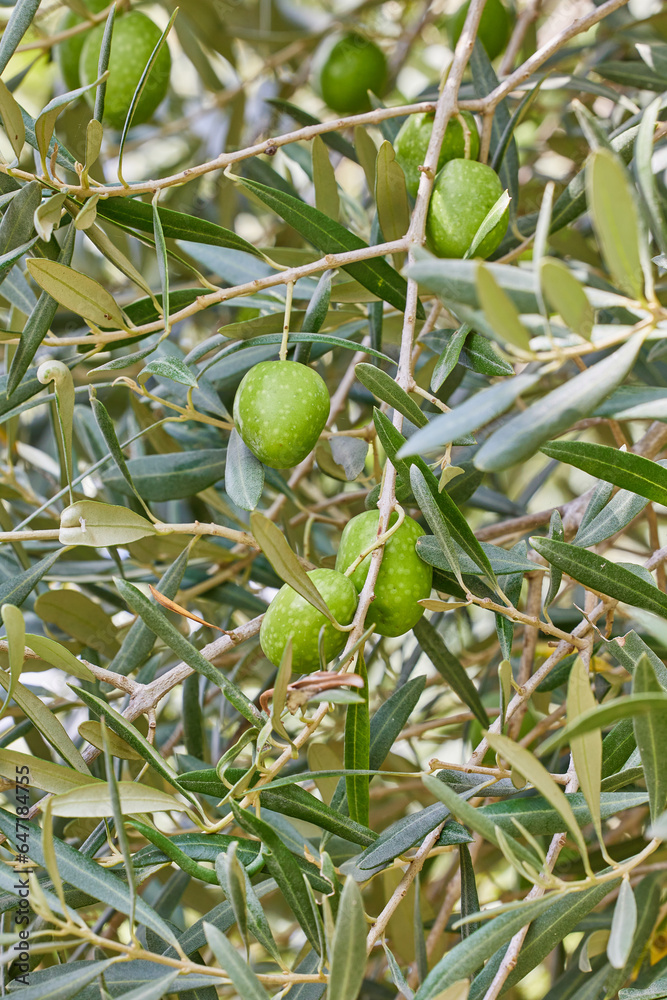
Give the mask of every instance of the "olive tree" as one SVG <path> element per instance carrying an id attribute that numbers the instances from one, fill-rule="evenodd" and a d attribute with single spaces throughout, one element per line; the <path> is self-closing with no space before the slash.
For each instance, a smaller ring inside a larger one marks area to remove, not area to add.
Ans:
<path id="1" fill-rule="evenodd" d="M 667 537 L 667 373 L 665 359 L 667 12 L 651 0 L 543 0 L 330 4 L 281 0 L 116 0 L 0 0 L 0 310 L 5 369 L 1 377 L 0 662 L 0 896 L 3 987 L 32 998 L 376 1000 L 493 1000 L 497 997 L 646 1000 L 667 997 L 665 882 L 667 823 Z"/>

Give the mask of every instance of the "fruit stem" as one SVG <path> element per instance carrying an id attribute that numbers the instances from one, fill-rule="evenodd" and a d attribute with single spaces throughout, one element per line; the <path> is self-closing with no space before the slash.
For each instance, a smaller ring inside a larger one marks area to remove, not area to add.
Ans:
<path id="1" fill-rule="evenodd" d="M 405 512 L 401 505 L 396 502 L 394 509 L 398 514 L 397 521 L 383 533 L 379 535 L 367 549 L 361 552 L 358 556 L 345 572 L 346 576 L 350 577 L 367 556 L 371 554 L 375 549 L 385 544 L 388 539 L 396 532 L 403 522 L 405 518 Z"/>
<path id="2" fill-rule="evenodd" d="M 286 294 L 285 313 L 279 357 L 281 361 L 287 361 L 287 348 L 291 315 L 294 281 L 289 281 L 286 285 Z"/>

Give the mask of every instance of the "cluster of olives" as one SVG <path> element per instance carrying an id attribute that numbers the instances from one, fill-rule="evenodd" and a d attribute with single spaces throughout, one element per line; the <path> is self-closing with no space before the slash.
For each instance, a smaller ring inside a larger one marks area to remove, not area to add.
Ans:
<path id="1" fill-rule="evenodd" d="M 324 427 L 329 414 L 329 395 L 324 381 L 312 368 L 290 361 L 267 361 L 256 365 L 246 373 L 238 388 L 234 403 L 234 417 L 237 430 L 246 445 L 264 464 L 277 469 L 289 468 L 297 464 L 310 453 Z M 415 541 L 424 531 L 416 521 L 407 516 L 386 543 L 373 601 L 366 620 L 367 625 L 375 623 L 377 635 L 400 636 L 413 627 L 424 611 L 418 601 L 429 596 L 433 570 L 416 555 Z M 345 645 L 347 633 L 337 628 L 289 586 L 284 585 L 272 602 L 262 624 L 259 641 L 265 654 L 274 664 L 279 665 L 288 640 L 292 639 L 292 667 L 295 672 L 311 672 L 320 665 L 319 636 L 323 628 L 323 654 L 326 663 L 339 654 Z M 347 571 L 376 540 L 379 518 L 378 510 L 369 510 L 352 519 L 342 534 L 335 569 L 315 569 L 308 574 L 340 625 L 347 625 L 352 621 L 370 564 L 369 554 L 346 576 Z"/>
<path id="2" fill-rule="evenodd" d="M 479 136 L 474 116 L 464 111 L 449 122 L 441 149 L 426 224 L 427 243 L 432 251 L 439 257 L 460 258 L 464 256 L 481 225 L 502 194 L 503 189 L 497 174 L 490 166 L 477 162 L 480 148 Z M 314 85 L 328 106 L 339 113 L 352 113 L 366 110 L 370 107 L 368 91 L 382 95 L 387 79 L 387 64 L 382 50 L 373 42 L 356 33 L 348 33 L 341 37 L 330 38 L 319 48 L 314 65 Z M 400 130 L 395 143 L 396 157 L 404 172 L 408 191 L 414 197 L 419 186 L 420 174 L 433 129 L 433 113 L 410 115 Z M 501 0 L 487 0 L 480 22 L 477 37 L 492 59 L 502 52 L 508 40 L 512 25 L 510 15 Z M 500 245 L 507 229 L 509 216 L 506 210 L 496 224 L 475 249 L 475 256 L 486 258 Z M 458 42 L 469 7 L 468 0 L 456 12 L 447 24 L 452 46 Z"/>
<path id="3" fill-rule="evenodd" d="M 119 12 L 115 20 L 109 59 L 105 98 L 104 121 L 113 128 L 122 129 L 133 97 L 147 63 L 161 36 L 160 28 L 146 15 L 138 11 Z M 70 91 L 93 83 L 98 77 L 98 67 L 105 25 L 100 23 L 88 30 L 71 36 L 57 46 L 56 56 L 65 85 Z M 149 120 L 167 93 L 171 69 L 171 58 L 168 47 L 163 45 L 148 77 L 134 113 L 133 124 L 140 124 Z M 64 17 L 60 30 L 67 30 L 82 22 L 82 18 L 70 10 Z M 93 15 L 109 6 L 107 0 L 84 0 Z M 92 106 L 95 100 L 94 91 L 89 91 L 86 96 Z"/>

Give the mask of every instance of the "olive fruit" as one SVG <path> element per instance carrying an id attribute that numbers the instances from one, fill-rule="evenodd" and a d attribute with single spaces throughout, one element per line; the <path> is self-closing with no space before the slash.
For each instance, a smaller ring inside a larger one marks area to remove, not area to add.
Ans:
<path id="1" fill-rule="evenodd" d="M 292 639 L 292 670 L 298 673 L 308 673 L 320 668 L 319 651 L 319 630 L 324 626 L 324 652 L 326 663 L 343 651 L 348 634 L 338 629 L 320 612 L 289 586 L 285 584 L 274 598 L 264 616 L 260 631 L 260 644 L 265 655 L 276 667 L 280 664 L 288 639 Z M 357 591 L 351 580 L 342 573 L 329 569 L 316 569 L 307 573 L 338 622 L 344 626 L 352 622 L 358 601 Z"/>
<path id="2" fill-rule="evenodd" d="M 501 181 L 495 171 L 489 166 L 475 161 L 463 159 L 454 159 L 447 162 L 435 179 L 427 218 L 426 229 L 427 243 L 438 257 L 462 258 L 467 251 L 480 226 L 503 192 Z M 475 257 L 487 258 L 499 245 L 507 229 L 509 214 L 506 210 L 497 224 L 483 239 L 475 251 Z"/>
<path id="3" fill-rule="evenodd" d="M 381 95 L 385 85 L 387 74 L 387 65 L 385 55 L 375 43 L 356 33 L 347 33 L 341 37 L 335 36 L 325 42 L 319 49 L 314 62 L 314 86 L 328 106 L 339 113 L 352 113 L 370 109 L 368 90 Z"/>
<path id="4" fill-rule="evenodd" d="M 425 610 L 417 601 L 430 597 L 433 568 L 421 560 L 415 549 L 416 540 L 426 533 L 416 521 L 406 515 L 403 522 L 386 543 L 375 588 L 375 595 L 366 617 L 366 624 L 376 623 L 376 634 L 387 636 L 400 636 L 414 627 Z M 376 539 L 380 513 L 376 509 L 359 514 L 346 525 L 341 537 L 335 568 L 343 573 Z M 361 591 L 367 576 L 371 558 L 369 554 L 350 575 L 357 590 Z M 398 515 L 395 511 L 390 518 L 390 527 L 396 520 Z"/>
<path id="5" fill-rule="evenodd" d="M 55 47 L 56 58 L 63 80 L 68 91 L 74 90 L 80 87 L 79 62 L 82 49 L 86 39 L 86 32 L 81 32 L 66 39 Z M 68 11 L 60 22 L 59 31 L 67 31 L 81 23 L 84 19 L 72 11 Z M 94 15 L 109 6 L 109 0 L 85 0 L 85 4 Z"/>
<path id="6" fill-rule="evenodd" d="M 237 390 L 234 402 L 233 413 L 237 431 L 248 448 L 267 466 L 278 469 L 291 468 L 303 460 L 314 447 L 328 419 L 330 406 L 329 395 L 324 381 L 311 367 L 290 361 L 266 361 L 256 365 L 247 372 Z"/>
<path id="7" fill-rule="evenodd" d="M 156 24 L 143 13 L 133 11 L 115 21 L 109 60 L 104 113 L 104 121 L 114 128 L 122 130 L 135 92 L 145 68 L 162 33 Z M 161 49 L 147 79 L 133 116 L 133 124 L 140 124 L 148 120 L 165 97 L 168 89 L 171 66 L 171 56 L 166 43 Z M 82 48 L 79 66 L 82 85 L 92 84 L 97 78 L 99 59 L 105 25 L 99 24 L 89 32 Z M 95 99 L 94 91 L 89 91 L 86 96 L 92 106 Z"/>
<path id="8" fill-rule="evenodd" d="M 486 0 L 480 21 L 477 36 L 491 60 L 495 59 L 506 47 L 512 27 L 512 17 L 501 0 Z M 452 47 L 455 46 L 461 34 L 471 1 L 467 0 L 464 4 L 458 8 L 451 19 L 449 26 L 449 30 Z"/>
<path id="9" fill-rule="evenodd" d="M 397 160 L 405 173 L 407 188 L 411 195 L 416 196 L 420 178 L 419 166 L 423 164 L 433 129 L 434 113 L 428 112 L 419 114 L 410 115 L 401 128 L 396 138 L 394 145 Z M 438 172 L 449 160 L 466 157 L 466 134 L 458 117 L 452 117 L 447 125 L 438 161 Z M 476 160 L 479 154 L 479 135 L 474 118 L 470 112 L 464 111 L 460 113 L 468 130 L 469 159 Z"/>

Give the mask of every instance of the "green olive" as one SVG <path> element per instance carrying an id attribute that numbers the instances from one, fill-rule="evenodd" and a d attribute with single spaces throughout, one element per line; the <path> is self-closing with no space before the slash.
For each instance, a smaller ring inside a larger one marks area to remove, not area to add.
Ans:
<path id="1" fill-rule="evenodd" d="M 513 17 L 500 0 L 486 0 L 480 21 L 477 36 L 491 60 L 495 59 L 506 47 L 513 26 Z M 455 46 L 461 34 L 471 1 L 467 0 L 464 4 L 458 8 L 451 19 L 449 26 L 449 30 L 452 47 Z"/>
<path id="2" fill-rule="evenodd" d="M 480 226 L 504 191 L 499 177 L 490 166 L 472 160 L 455 159 L 449 161 L 438 174 L 435 181 L 427 218 L 426 231 L 428 245 L 438 257 L 462 258 L 469 248 Z M 487 258 L 499 245 L 507 229 L 509 214 L 506 210 L 497 224 L 483 239 L 475 252 L 475 257 Z"/>
<path id="3" fill-rule="evenodd" d="M 285 584 L 272 601 L 264 617 L 260 632 L 260 644 L 265 655 L 276 667 L 280 664 L 288 639 L 292 639 L 292 670 L 298 673 L 309 673 L 320 668 L 319 651 L 318 647 L 320 630 L 324 625 L 324 655 L 327 663 L 342 651 L 346 642 L 348 633 L 335 628 L 326 617 L 289 586 Z M 344 626 L 352 622 L 358 601 L 357 591 L 351 580 L 336 570 L 316 569 L 307 573 L 338 622 Z"/>
<path id="4" fill-rule="evenodd" d="M 267 466 L 278 469 L 291 468 L 303 460 L 314 447 L 328 419 L 330 406 L 328 391 L 322 378 L 312 369 L 302 364 L 289 361 L 266 361 L 256 365 L 246 373 L 236 393 L 233 412 L 237 430 L 247 447 Z"/>
<path id="5" fill-rule="evenodd" d="M 351 113 L 368 110 L 370 106 L 367 90 L 381 95 L 384 89 L 387 75 L 387 65 L 385 55 L 376 44 L 357 33 L 349 33 L 340 37 L 335 35 L 321 46 L 314 61 L 314 86 L 328 106 L 339 113 Z"/>
<path id="6" fill-rule="evenodd" d="M 396 138 L 395 145 L 396 158 L 404 171 L 408 190 L 412 195 L 416 196 L 420 178 L 419 166 L 423 165 L 433 128 L 434 113 L 429 112 L 410 116 L 402 126 Z M 464 111 L 460 113 L 465 123 L 466 132 L 458 117 L 452 117 L 447 125 L 438 161 L 438 172 L 449 160 L 465 157 L 467 138 L 469 158 L 476 160 L 479 154 L 479 135 L 474 117 L 470 112 Z"/>
<path id="7" fill-rule="evenodd" d="M 133 11 L 115 21 L 113 32 L 109 61 L 104 113 L 104 121 L 118 130 L 123 128 L 135 92 L 145 68 L 162 33 L 157 25 L 143 13 Z M 163 45 L 147 79 L 133 116 L 133 125 L 148 121 L 167 94 L 171 68 L 171 58 L 167 44 Z M 100 23 L 88 33 L 81 52 L 79 68 L 82 85 L 93 83 L 98 77 L 98 66 L 105 25 Z M 87 96 L 92 107 L 95 99 L 94 91 L 89 91 Z"/>
<path id="8" fill-rule="evenodd" d="M 432 582 L 432 568 L 420 559 L 415 550 L 415 542 L 426 533 L 414 519 L 407 517 L 385 544 L 383 557 L 374 591 L 375 597 L 366 616 L 366 624 L 376 623 L 376 633 L 385 636 L 400 636 L 415 626 L 425 610 L 417 601 L 430 597 Z M 346 526 L 341 537 L 335 568 L 344 573 L 362 552 L 366 551 L 376 539 L 379 520 L 379 510 L 369 510 L 353 518 Z M 371 558 L 369 554 L 350 575 L 357 590 L 361 591 L 367 576 Z M 398 516 L 395 512 L 391 517 L 390 524 L 394 524 Z"/>

